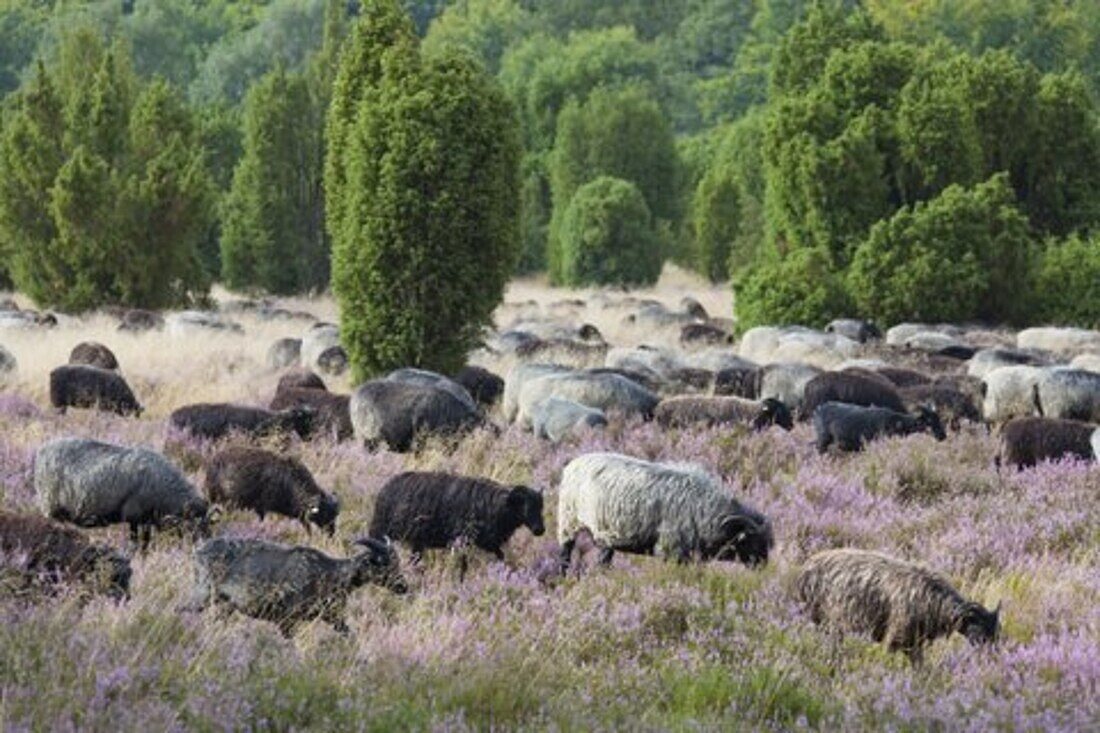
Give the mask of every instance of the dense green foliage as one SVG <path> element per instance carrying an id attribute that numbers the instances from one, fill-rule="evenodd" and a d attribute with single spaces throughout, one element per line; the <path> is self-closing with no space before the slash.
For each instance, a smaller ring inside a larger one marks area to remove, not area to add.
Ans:
<path id="1" fill-rule="evenodd" d="M 561 243 L 561 280 L 570 286 L 603 285 L 637 286 L 653 284 L 659 277 L 663 260 L 660 243 L 653 226 L 653 218 L 644 196 L 635 184 L 629 181 L 609 176 L 601 176 L 583 185 L 575 192 L 562 218 L 560 235 Z"/>
<path id="2" fill-rule="evenodd" d="M 1064 241 L 1050 243 L 1042 253 L 1041 261 L 1033 271 L 1033 282 L 1031 288 L 1035 310 L 1033 320 L 1040 323 L 1070 323 L 1092 328 L 1100 328 L 1100 239 L 1074 236 Z"/>
<path id="3" fill-rule="evenodd" d="M 499 86 L 470 58 L 447 50 L 421 57 L 409 29 L 399 23 L 396 4 L 378 1 L 372 14 L 362 18 L 344 55 L 330 112 L 329 129 L 338 131 L 346 142 L 339 152 L 331 135 L 328 145 L 330 159 L 339 161 L 325 181 L 331 198 L 341 203 L 328 209 L 328 224 L 333 236 L 333 286 L 341 311 L 341 334 L 357 380 L 402 366 L 415 366 L 446 372 L 458 370 L 490 321 L 515 263 L 519 233 L 519 131 L 513 108 Z M 365 75 L 357 72 L 364 60 L 375 62 Z"/>

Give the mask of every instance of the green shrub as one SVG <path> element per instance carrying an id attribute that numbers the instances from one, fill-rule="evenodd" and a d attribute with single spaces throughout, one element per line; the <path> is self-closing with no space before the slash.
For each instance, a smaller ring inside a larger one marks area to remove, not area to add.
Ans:
<path id="1" fill-rule="evenodd" d="M 729 276 L 732 246 L 739 233 L 741 198 L 737 181 L 727 167 L 717 165 L 700 182 L 695 192 L 692 203 L 695 240 L 695 264 L 697 271 L 715 283 L 725 281 Z"/>
<path id="2" fill-rule="evenodd" d="M 1064 241 L 1049 243 L 1042 254 L 1038 265 L 1034 270 L 1032 285 L 1034 316 L 1037 321 L 1094 328 L 1100 327 L 1100 239 L 1074 236 Z"/>
<path id="3" fill-rule="evenodd" d="M 816 248 L 795 249 L 783 258 L 774 254 L 751 265 L 738 274 L 734 282 L 735 310 L 739 332 L 758 325 L 781 325 L 798 324 L 821 327 L 831 319 L 845 315 L 849 310 L 847 297 L 840 277 L 832 270 L 827 252 Z"/>
<path id="4" fill-rule="evenodd" d="M 641 285 L 654 283 L 659 277 L 663 261 L 660 241 L 654 229 L 652 217 L 644 197 L 633 183 L 604 175 L 578 189 L 564 215 L 561 228 L 563 283 L 573 286 L 593 284 L 606 285 Z"/>

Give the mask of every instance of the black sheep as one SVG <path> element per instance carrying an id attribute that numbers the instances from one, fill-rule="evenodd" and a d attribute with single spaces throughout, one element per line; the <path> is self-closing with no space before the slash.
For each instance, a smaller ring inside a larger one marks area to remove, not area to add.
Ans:
<path id="1" fill-rule="evenodd" d="M 1024 417 L 1010 420 L 1002 427 L 998 452 L 995 459 L 998 469 L 1003 463 L 1019 469 L 1034 466 L 1043 460 L 1055 460 L 1070 457 L 1086 460 L 1095 460 L 1100 449 L 1100 428 L 1092 424 L 1074 420 L 1039 417 Z"/>
<path id="2" fill-rule="evenodd" d="M 197 437 L 212 440 L 220 439 L 235 431 L 255 436 L 261 436 L 282 432 L 293 432 L 306 439 L 313 431 L 314 413 L 310 408 L 298 407 L 278 412 L 252 407 L 220 403 L 199 403 L 176 409 L 170 416 L 170 422 L 173 427 Z"/>
<path id="3" fill-rule="evenodd" d="M 453 380 L 467 390 L 476 403 L 487 409 L 494 404 L 501 398 L 504 388 L 504 380 L 499 376 L 481 367 L 469 365 L 465 367 L 453 376 Z"/>
<path id="4" fill-rule="evenodd" d="M 285 389 L 291 388 L 327 390 L 325 383 L 317 374 L 309 370 L 303 369 L 295 369 L 287 372 L 280 378 L 276 388 L 277 393 Z"/>
<path id="5" fill-rule="evenodd" d="M 484 419 L 476 410 L 446 390 L 433 386 L 382 379 L 365 382 L 351 396 L 349 406 L 356 439 L 371 447 L 384 444 L 397 453 L 411 450 L 418 439 L 428 435 L 453 435 L 460 434 L 484 424 Z"/>
<path id="6" fill-rule="evenodd" d="M 806 384 L 801 407 L 800 418 L 804 420 L 812 418 L 819 406 L 829 402 L 839 402 L 853 405 L 882 407 L 900 413 L 905 413 L 905 405 L 897 389 L 885 377 L 845 370 L 821 373 L 809 380 Z"/>
<path id="7" fill-rule="evenodd" d="M 353 427 L 351 421 L 349 407 L 350 396 L 328 392 L 323 389 L 312 389 L 291 387 L 279 389 L 269 405 L 270 410 L 283 410 L 296 407 L 305 407 L 313 410 L 314 414 L 313 434 L 333 435 L 339 442 L 353 437 Z"/>
<path id="8" fill-rule="evenodd" d="M 964 420 L 978 424 L 982 420 L 979 405 L 971 394 L 947 385 L 937 384 L 907 386 L 899 389 L 903 399 L 911 410 L 921 405 L 931 405 L 952 430 L 958 430 Z"/>
<path id="9" fill-rule="evenodd" d="M 92 341 L 85 341 L 76 345 L 71 352 L 68 364 L 73 365 L 82 364 L 108 370 L 117 370 L 119 366 L 117 359 L 109 348 L 100 343 Z"/>
<path id="10" fill-rule="evenodd" d="M 891 435 L 906 435 L 918 432 L 931 432 L 937 440 L 944 440 L 946 436 L 939 418 L 935 411 L 926 407 L 920 407 L 917 417 L 880 407 L 868 407 L 838 402 L 828 402 L 819 406 L 812 417 L 816 437 L 815 444 L 819 453 L 825 453 L 831 444 L 836 444 L 840 450 L 853 452 L 862 450 L 866 443 L 878 438 Z"/>
<path id="11" fill-rule="evenodd" d="M 163 317 L 158 313 L 151 311 L 139 309 L 132 309 L 122 313 L 118 330 L 125 332 L 138 333 L 153 330 L 162 330 L 165 324 Z"/>
<path id="12" fill-rule="evenodd" d="M 507 487 L 487 479 L 432 472 L 405 472 L 389 480 L 382 488 L 376 501 L 369 533 L 374 538 L 388 537 L 407 543 L 417 556 L 426 548 L 446 548 L 461 537 L 500 559 L 504 558 L 502 547 L 519 527 L 526 525 L 538 537 L 544 533 L 542 494 L 524 486 Z"/>
<path id="13" fill-rule="evenodd" d="M 886 366 L 875 369 L 876 373 L 884 377 L 894 384 L 897 388 L 903 388 L 929 384 L 933 381 L 932 377 L 916 370 L 899 367 Z"/>
<path id="14" fill-rule="evenodd" d="M 683 346 L 698 344 L 711 345 L 726 345 L 734 343 L 732 335 L 722 329 L 706 323 L 690 323 L 682 326 L 679 339 Z"/>
<path id="15" fill-rule="evenodd" d="M 278 514 L 299 520 L 308 532 L 312 523 L 332 535 L 339 510 L 338 500 L 320 488 L 307 468 L 297 460 L 259 449 L 234 447 L 220 452 L 209 461 L 206 467 L 205 492 L 209 501 L 230 507 L 254 510 L 263 519 L 267 513 Z"/>
<path id="16" fill-rule="evenodd" d="M 737 396 L 755 400 L 759 393 L 761 376 L 761 369 L 754 365 L 746 365 L 742 366 L 730 367 L 722 369 L 715 374 L 713 382 L 713 393 L 717 396 Z"/>
<path id="17" fill-rule="evenodd" d="M 49 387 L 51 405 L 63 412 L 69 407 L 82 408 L 92 408 L 112 412 L 124 416 L 139 416 L 143 410 L 123 377 L 113 371 L 85 365 L 65 365 L 51 371 Z"/>

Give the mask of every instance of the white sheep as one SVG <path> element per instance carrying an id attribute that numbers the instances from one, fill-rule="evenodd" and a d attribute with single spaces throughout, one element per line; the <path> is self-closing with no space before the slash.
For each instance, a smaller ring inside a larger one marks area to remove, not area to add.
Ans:
<path id="1" fill-rule="evenodd" d="M 1100 350 L 1100 332 L 1092 330 L 1076 328 L 1044 327 L 1024 329 L 1017 334 L 1017 347 L 1021 349 L 1039 349 L 1062 354 L 1076 354 L 1084 352 Z"/>
<path id="2" fill-rule="evenodd" d="M 515 421 L 519 407 L 519 398 L 520 390 L 527 381 L 551 374 L 567 373 L 573 370 L 568 367 L 556 364 L 530 363 L 522 363 L 513 367 L 508 373 L 506 377 L 501 403 L 502 414 L 505 420 L 510 423 Z"/>
<path id="3" fill-rule="evenodd" d="M 998 367 L 987 373 L 983 379 L 983 398 L 982 411 L 983 419 L 989 423 L 1002 424 L 1015 417 L 1024 417 L 1036 414 L 1034 387 L 1044 370 L 1038 367 L 1023 365 Z"/>

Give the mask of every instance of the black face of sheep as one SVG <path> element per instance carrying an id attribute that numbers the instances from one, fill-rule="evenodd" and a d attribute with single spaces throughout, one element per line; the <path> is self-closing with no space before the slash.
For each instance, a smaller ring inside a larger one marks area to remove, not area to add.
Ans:
<path id="1" fill-rule="evenodd" d="M 935 409 L 927 406 L 923 406 L 918 409 L 917 419 L 919 424 L 925 429 L 932 433 L 936 440 L 941 441 L 945 440 L 947 436 L 938 414 Z"/>
<path id="2" fill-rule="evenodd" d="M 542 494 L 528 487 L 522 486 L 515 486 L 510 491 L 507 500 L 509 506 L 517 516 L 523 516 L 522 525 L 526 525 L 536 537 L 544 534 L 545 528 L 543 517 L 543 498 Z"/>
<path id="3" fill-rule="evenodd" d="M 383 541 L 368 537 L 354 541 L 358 545 L 362 546 L 366 549 L 357 559 L 355 585 L 363 585 L 369 582 L 374 582 L 398 594 L 408 593 L 408 585 L 400 570 L 399 561 L 395 550 L 389 539 Z"/>
<path id="4" fill-rule="evenodd" d="M 164 529 L 177 532 L 195 542 L 208 538 L 211 534 L 211 520 L 216 517 L 219 510 L 215 509 L 212 513 L 208 502 L 204 500 L 196 500 L 187 505 L 181 515 L 165 517 L 162 522 Z M 142 542 L 143 546 L 148 544 L 148 531 Z M 132 539 L 137 540 L 135 530 L 131 528 Z"/>
<path id="5" fill-rule="evenodd" d="M 322 529 L 331 536 L 335 533 L 336 520 L 339 513 L 339 504 L 336 498 L 328 496 L 318 496 L 315 504 L 308 509 L 306 516 L 307 520 Z"/>
<path id="6" fill-rule="evenodd" d="M 342 374 L 346 371 L 348 364 L 348 358 L 344 349 L 340 346 L 331 346 L 323 351 L 317 358 L 317 367 L 325 373 L 332 375 L 338 376 Z"/>
<path id="7" fill-rule="evenodd" d="M 773 424 L 787 430 L 792 430 L 794 425 L 793 417 L 790 411 L 782 401 L 774 398 L 766 398 L 762 403 L 760 412 L 752 423 L 753 430 L 762 430 Z"/>
<path id="8" fill-rule="evenodd" d="M 757 522 L 747 516 L 734 516 L 727 519 L 722 526 L 722 538 L 717 549 L 710 554 L 718 561 L 739 561 L 750 566 L 756 566 L 766 564 L 772 544 L 772 537 L 768 527 Z"/>
<path id="9" fill-rule="evenodd" d="M 999 616 L 1001 605 L 1000 601 L 993 611 L 989 611 L 976 602 L 967 604 L 960 621 L 959 632 L 973 645 L 991 644 L 996 642 L 999 632 Z"/>
<path id="10" fill-rule="evenodd" d="M 605 342 L 602 334 L 596 326 L 585 323 L 579 329 L 577 334 L 580 339 L 585 342 L 601 344 Z"/>

